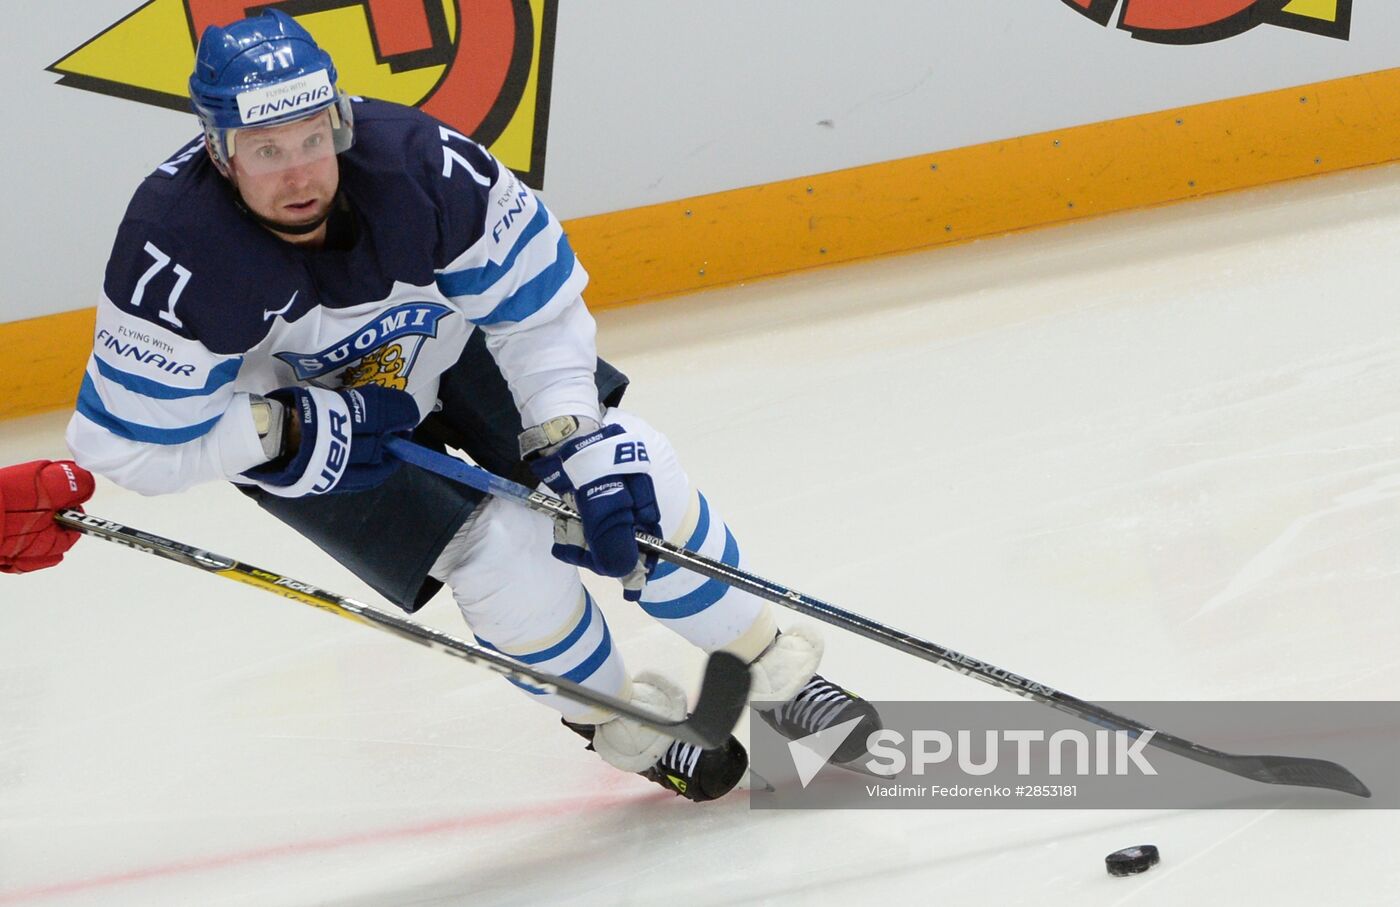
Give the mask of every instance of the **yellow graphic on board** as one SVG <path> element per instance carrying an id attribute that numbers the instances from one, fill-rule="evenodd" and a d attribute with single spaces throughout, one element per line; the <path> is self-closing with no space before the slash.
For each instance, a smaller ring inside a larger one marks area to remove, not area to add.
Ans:
<path id="1" fill-rule="evenodd" d="M 349 94 L 380 98 L 419 107 L 483 144 L 534 188 L 542 188 L 553 40 L 558 0 L 291 0 L 275 4 L 307 28 L 336 61 L 341 87 Z M 150 0 L 49 67 L 63 85 L 188 112 L 188 82 L 198 36 L 208 24 L 226 24 L 245 15 L 255 15 L 270 5 L 236 0 Z"/>
<path id="2" fill-rule="evenodd" d="M 1283 7 L 1284 13 L 1308 17 L 1323 20 L 1329 22 L 1336 22 L 1339 14 L 1339 0 L 1293 0 Z"/>

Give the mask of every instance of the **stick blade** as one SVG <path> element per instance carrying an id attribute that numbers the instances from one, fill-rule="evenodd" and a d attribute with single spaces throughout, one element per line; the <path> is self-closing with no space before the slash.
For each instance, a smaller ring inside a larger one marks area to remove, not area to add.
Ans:
<path id="1" fill-rule="evenodd" d="M 741 659 L 731 653 L 720 651 L 711 654 L 707 662 L 697 704 L 686 724 L 699 745 L 708 749 L 724 745 L 737 723 L 746 705 L 751 681 L 748 665 Z"/>
<path id="2" fill-rule="evenodd" d="M 1334 790 L 1365 798 L 1371 797 L 1371 791 L 1360 779 L 1349 770 L 1337 763 L 1318 759 L 1282 756 L 1260 756 L 1251 758 L 1254 763 L 1246 775 L 1266 783 Z"/>

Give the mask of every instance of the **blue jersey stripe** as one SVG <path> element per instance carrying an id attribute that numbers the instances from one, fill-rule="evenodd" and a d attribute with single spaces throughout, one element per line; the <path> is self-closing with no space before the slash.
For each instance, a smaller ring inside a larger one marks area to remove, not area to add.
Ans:
<path id="1" fill-rule="evenodd" d="M 562 675 L 565 679 L 578 683 L 582 683 L 594 674 L 605 662 L 611 653 L 612 645 L 610 633 L 605 626 L 603 638 L 593 653 L 587 659 L 574 669 Z"/>
<path id="2" fill-rule="evenodd" d="M 79 413 L 113 434 L 131 441 L 164 445 L 176 445 L 195 440 L 209 432 L 218 421 L 219 417 L 195 425 L 173 429 L 157 428 L 121 419 L 110 412 L 102 401 L 90 376 L 85 374 L 76 407 Z"/>
<path id="3" fill-rule="evenodd" d="M 506 680 L 510 683 L 530 694 L 537 695 L 546 695 L 548 691 L 537 687 L 509 676 L 506 676 Z M 500 651 L 495 645 L 479 636 L 475 636 L 477 643 L 483 647 L 490 650 L 499 652 Z"/>
<path id="4" fill-rule="evenodd" d="M 703 544 L 709 532 L 710 515 L 707 501 L 702 493 L 698 494 L 700 505 L 700 511 L 696 527 L 684 546 L 687 550 L 698 551 Z M 658 563 L 648 581 L 654 581 L 669 575 L 679 569 L 679 565 L 668 561 Z"/>
<path id="5" fill-rule="evenodd" d="M 210 395 L 235 380 L 242 364 L 242 357 L 225 362 L 211 370 L 208 379 L 202 388 L 177 388 L 149 379 L 122 371 L 95 355 L 94 360 L 103 378 L 131 392 L 154 399 L 171 400 Z"/>
<path id="6" fill-rule="evenodd" d="M 545 306 L 558 292 L 573 274 L 576 259 L 566 237 L 562 235 L 556 248 L 556 259 L 554 263 L 519 288 L 487 315 L 471 320 L 474 325 L 486 326 L 507 322 L 520 322 Z"/>
<path id="7" fill-rule="evenodd" d="M 530 242 L 549 226 L 550 217 L 543 205 L 538 205 L 536 213 L 504 260 L 499 264 L 489 262 L 484 266 L 439 274 L 436 280 L 437 286 L 447 297 L 458 297 L 483 294 L 514 268 L 517 258 Z"/>
<path id="8" fill-rule="evenodd" d="M 539 696 L 548 695 L 549 691 L 518 680 L 513 677 L 507 676 L 507 681 L 524 691 L 530 694 Z"/>
<path id="9" fill-rule="evenodd" d="M 659 602 L 648 602 L 644 600 L 641 604 L 644 611 L 651 616 L 660 619 L 678 619 L 694 615 L 706 609 L 722 598 L 729 588 L 725 583 L 715 579 L 710 579 L 692 592 L 675 599 Z M 737 542 L 726 527 L 726 545 L 721 561 L 728 566 L 737 567 L 739 562 L 739 551 Z"/>
<path id="10" fill-rule="evenodd" d="M 572 670 L 558 676 L 576 683 L 581 683 L 589 678 L 604 664 L 611 653 L 612 643 L 610 632 L 605 625 L 603 637 L 591 655 Z M 534 695 L 548 695 L 549 691 L 511 677 L 506 677 L 508 681 L 519 688 Z M 478 637 L 478 641 L 491 648 L 496 648 Z"/>
<path id="11" fill-rule="evenodd" d="M 595 605 L 590 596 L 585 592 L 586 605 L 583 617 L 573 630 L 560 642 L 553 646 L 535 653 L 523 654 L 515 654 L 509 653 L 511 658 L 526 664 L 537 664 L 561 656 L 580 640 L 590 626 L 594 615 Z M 494 645 L 483 643 L 489 647 L 495 649 Z"/>

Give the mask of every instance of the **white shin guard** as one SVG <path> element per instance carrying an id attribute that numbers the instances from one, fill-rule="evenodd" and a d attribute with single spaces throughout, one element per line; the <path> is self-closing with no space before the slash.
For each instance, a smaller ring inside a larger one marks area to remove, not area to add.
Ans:
<path id="1" fill-rule="evenodd" d="M 642 772 L 652 767 L 675 740 L 659 732 L 629 719 L 616 716 L 597 726 L 592 742 L 595 750 L 606 762 L 626 772 Z M 686 695 L 679 686 L 659 674 L 644 672 L 632 679 L 630 702 L 653 713 L 671 720 L 682 720 L 686 713 Z"/>
<path id="2" fill-rule="evenodd" d="M 751 665 L 752 683 L 749 698 L 750 702 L 783 703 L 795 696 L 815 673 L 823 653 L 823 639 L 815 628 L 808 625 L 798 625 L 782 632 L 759 656 Z"/>

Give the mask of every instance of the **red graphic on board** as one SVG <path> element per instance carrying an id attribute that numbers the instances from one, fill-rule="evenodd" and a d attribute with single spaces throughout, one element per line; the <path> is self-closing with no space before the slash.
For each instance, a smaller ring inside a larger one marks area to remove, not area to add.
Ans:
<path id="1" fill-rule="evenodd" d="M 1345 40 L 1349 40 L 1352 0 L 1334 0 L 1299 5 L 1293 0 L 1061 0 L 1065 5 L 1104 26 L 1109 25 L 1115 11 L 1120 10 L 1117 27 L 1130 33 L 1133 38 L 1163 44 L 1201 44 L 1230 38 L 1261 25 L 1274 25 Z"/>
<path id="2" fill-rule="evenodd" d="M 485 124 L 493 106 L 499 106 L 513 62 L 517 62 L 517 4 L 511 0 L 457 0 L 461 21 L 469 24 L 454 47 L 439 3 L 418 0 L 285 0 L 275 3 L 251 4 L 244 0 L 185 0 L 195 41 L 209 25 L 226 25 L 274 6 L 293 16 L 343 7 L 364 6 L 378 60 L 389 63 L 395 71 L 440 64 L 451 64 L 433 94 L 419 107 L 488 145 L 505 123 Z M 525 58 L 517 63 L 528 67 L 528 36 Z M 518 94 L 507 103 L 519 103 Z"/>
<path id="3" fill-rule="evenodd" d="M 433 41 L 427 6 L 419 0 L 364 0 L 369 23 L 376 40 L 376 48 L 384 58 L 432 48 Z M 245 0 L 186 0 L 194 33 L 198 37 L 209 25 L 224 25 L 241 18 L 251 10 L 261 9 L 246 4 Z M 354 2 L 341 5 L 359 5 Z"/>

